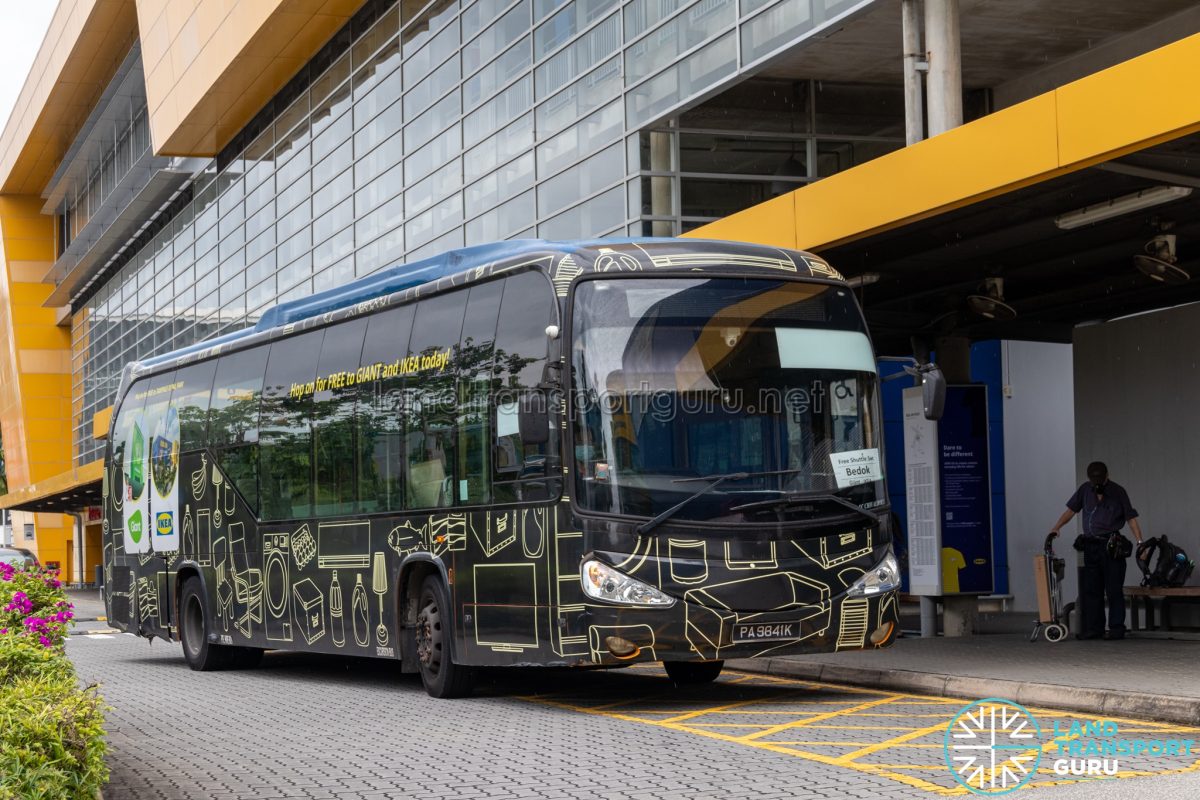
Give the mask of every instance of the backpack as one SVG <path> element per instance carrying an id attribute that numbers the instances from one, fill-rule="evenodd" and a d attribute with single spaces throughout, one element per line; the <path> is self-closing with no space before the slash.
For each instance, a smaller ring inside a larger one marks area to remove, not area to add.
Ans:
<path id="1" fill-rule="evenodd" d="M 1137 546 L 1136 561 L 1143 574 L 1142 586 L 1153 588 L 1172 588 L 1184 586 L 1195 566 L 1195 562 L 1189 558 L 1183 549 L 1169 542 L 1165 535 L 1148 539 Z M 1157 561 L 1152 565 L 1155 554 L 1157 552 Z"/>

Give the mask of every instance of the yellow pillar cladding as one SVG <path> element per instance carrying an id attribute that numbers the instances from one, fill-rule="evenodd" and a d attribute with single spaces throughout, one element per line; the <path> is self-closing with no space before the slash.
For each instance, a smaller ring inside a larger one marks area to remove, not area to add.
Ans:
<path id="1" fill-rule="evenodd" d="M 8 490 L 19 489 L 70 469 L 72 458 L 70 334 L 55 324 L 55 310 L 41 306 L 54 287 L 39 282 L 54 258 L 54 218 L 40 213 L 41 199 L 34 196 L 0 196 L 0 425 Z M 14 540 L 20 547 L 33 545 L 42 561 L 57 561 L 66 569 L 71 561 L 66 545 L 71 529 L 70 519 L 56 514 L 14 514 Z M 24 541 L 23 525 L 34 521 L 38 537 L 35 542 Z"/>
<path id="2" fill-rule="evenodd" d="M 1200 130 L 1200 91 L 1180 91 L 1180 76 L 1200 74 L 1200 34 L 1196 34 L 908 147 L 699 228 L 685 235 L 701 238 L 726 239 L 805 249 L 828 247 L 913 222 L 1186 135 Z"/>

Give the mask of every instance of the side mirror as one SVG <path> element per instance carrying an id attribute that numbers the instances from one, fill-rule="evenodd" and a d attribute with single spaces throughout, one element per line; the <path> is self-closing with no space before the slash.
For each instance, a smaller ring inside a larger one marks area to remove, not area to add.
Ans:
<path id="1" fill-rule="evenodd" d="M 940 369 L 935 365 L 931 364 L 926 370 L 922 370 L 920 374 L 922 387 L 924 415 L 926 419 L 935 421 L 940 419 L 943 414 L 946 390 L 946 381 Z"/>
<path id="2" fill-rule="evenodd" d="M 540 391 L 523 394 L 520 400 L 518 418 L 518 431 L 523 444 L 543 444 L 549 441 L 550 416 L 545 393 Z"/>

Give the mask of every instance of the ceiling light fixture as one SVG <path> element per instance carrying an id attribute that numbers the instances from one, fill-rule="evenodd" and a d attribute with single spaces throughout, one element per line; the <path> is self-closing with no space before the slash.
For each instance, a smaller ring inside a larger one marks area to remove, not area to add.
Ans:
<path id="1" fill-rule="evenodd" d="M 1054 218 L 1054 223 L 1059 229 L 1068 230 L 1187 197 L 1192 194 L 1193 189 L 1189 187 L 1160 185 L 1062 214 Z"/>

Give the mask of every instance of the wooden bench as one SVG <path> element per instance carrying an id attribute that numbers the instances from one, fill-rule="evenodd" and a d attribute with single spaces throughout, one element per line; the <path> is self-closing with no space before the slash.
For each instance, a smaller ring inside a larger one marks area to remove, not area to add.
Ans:
<path id="1" fill-rule="evenodd" d="M 1161 627 L 1155 621 L 1154 600 L 1161 599 L 1161 626 L 1162 630 L 1170 631 L 1177 630 L 1172 625 L 1170 615 L 1171 606 L 1176 603 L 1191 604 L 1200 604 L 1200 586 L 1189 586 L 1174 588 L 1154 588 L 1139 586 L 1127 586 L 1123 589 L 1130 608 L 1131 631 L 1158 631 Z M 1144 625 L 1139 626 L 1138 607 L 1140 599 L 1143 610 Z M 1184 630 L 1198 630 L 1193 625 Z"/>

